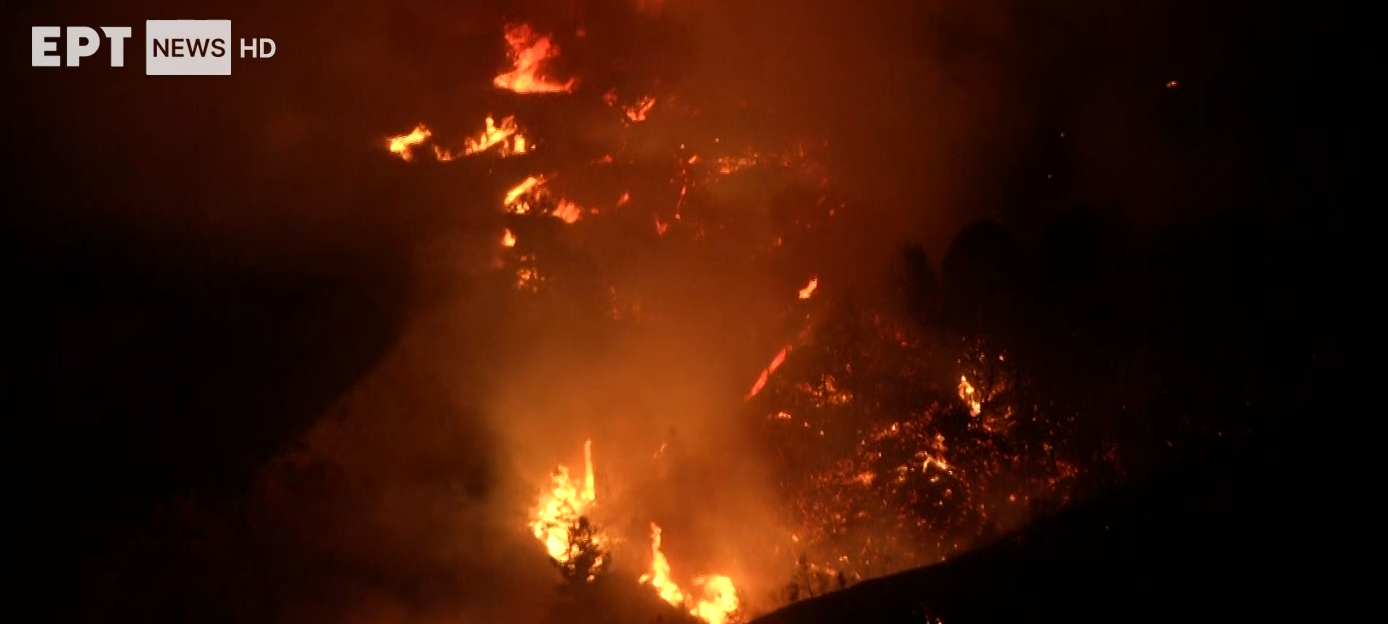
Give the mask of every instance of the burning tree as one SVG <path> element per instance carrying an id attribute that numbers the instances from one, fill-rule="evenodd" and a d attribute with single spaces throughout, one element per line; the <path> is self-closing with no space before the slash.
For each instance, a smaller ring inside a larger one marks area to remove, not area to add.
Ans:
<path id="1" fill-rule="evenodd" d="M 605 537 L 594 526 L 586 514 L 596 499 L 595 481 L 592 466 L 591 441 L 585 444 L 585 475 L 582 484 L 574 484 L 565 465 L 558 466 L 552 476 L 550 489 L 542 495 L 535 511 L 531 528 L 535 537 L 543 542 L 552 560 L 569 579 L 590 582 L 607 569 L 610 559 Z"/>

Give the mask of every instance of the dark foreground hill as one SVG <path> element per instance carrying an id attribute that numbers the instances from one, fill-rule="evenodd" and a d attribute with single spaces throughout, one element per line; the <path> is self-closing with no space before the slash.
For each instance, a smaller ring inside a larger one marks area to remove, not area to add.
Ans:
<path id="1" fill-rule="evenodd" d="M 947 562 L 857 584 L 846 590 L 797 603 L 757 620 L 756 624 L 940 622 L 951 624 L 1015 622 L 1185 622 L 1297 621 L 1309 610 L 1309 582 L 1321 572 L 1305 555 L 1303 543 L 1312 497 L 1277 487 L 1282 472 L 1260 470 L 1229 443 L 1216 458 L 1188 464 L 1143 484 L 1039 522 L 1013 537 Z M 1334 605 L 1318 606 L 1315 611 L 1323 617 Z"/>

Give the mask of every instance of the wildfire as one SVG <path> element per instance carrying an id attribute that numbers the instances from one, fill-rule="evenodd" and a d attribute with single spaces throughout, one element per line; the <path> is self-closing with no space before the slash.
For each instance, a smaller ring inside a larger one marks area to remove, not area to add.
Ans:
<path id="1" fill-rule="evenodd" d="M 466 149 L 465 153 L 469 155 L 485 151 L 500 144 L 501 155 L 522 154 L 526 152 L 527 146 L 525 137 L 521 135 L 513 116 L 509 116 L 503 119 L 499 125 L 494 121 L 493 117 L 489 116 L 485 119 L 485 128 L 481 134 L 475 138 L 469 137 L 466 141 Z"/>
<path id="2" fill-rule="evenodd" d="M 494 85 L 498 88 L 510 90 L 519 93 L 570 93 L 577 82 L 572 78 L 563 83 L 546 80 L 541 73 L 541 66 L 546 60 L 557 57 L 560 51 L 558 46 L 552 44 L 549 36 L 536 36 L 526 24 L 507 26 L 505 33 L 505 40 L 510 48 L 509 56 L 513 64 L 513 70 L 497 76 L 494 80 Z"/>
<path id="3" fill-rule="evenodd" d="M 502 243 L 504 247 L 510 248 L 516 246 L 517 240 L 513 233 L 509 229 L 505 229 L 503 234 Z"/>
<path id="4" fill-rule="evenodd" d="M 403 160 L 407 162 L 413 158 L 411 148 L 429 138 L 432 134 L 422 122 L 409 133 L 387 138 L 387 146 L 390 152 L 397 154 Z"/>
<path id="5" fill-rule="evenodd" d="M 626 114 L 629 119 L 634 122 L 645 121 L 650 110 L 654 107 L 656 100 L 651 97 L 644 97 L 636 103 L 626 108 Z"/>
<path id="6" fill-rule="evenodd" d="M 670 566 L 666 557 L 661 550 L 661 528 L 652 522 L 652 571 L 639 577 L 639 583 L 649 583 L 655 588 L 662 599 L 674 606 L 682 606 L 685 599 L 684 592 L 670 579 Z"/>
<path id="7" fill-rule="evenodd" d="M 816 290 L 818 281 L 817 278 L 812 278 L 805 287 L 799 290 L 799 299 L 809 299 Z"/>
<path id="8" fill-rule="evenodd" d="M 554 211 L 551 214 L 567 223 L 572 224 L 579 220 L 582 215 L 582 208 L 574 202 L 566 200 L 560 200 Z"/>
<path id="9" fill-rule="evenodd" d="M 639 583 L 649 583 L 663 600 L 674 607 L 688 607 L 690 614 L 710 624 L 727 624 L 740 605 L 735 586 L 729 577 L 719 574 L 700 576 L 694 579 L 695 586 L 700 588 L 702 596 L 696 599 L 679 588 L 670 577 L 670 564 L 661 549 L 661 528 L 652 522 L 652 571 L 639 577 Z"/>
<path id="10" fill-rule="evenodd" d="M 724 624 L 729 621 L 730 617 L 739 607 L 739 602 L 734 584 L 729 577 L 715 574 L 696 578 L 695 585 L 701 587 L 703 596 L 691 611 L 691 614 L 711 624 Z"/>
<path id="11" fill-rule="evenodd" d="M 968 406 L 972 416 L 977 416 L 981 413 L 982 405 L 981 396 L 968 381 L 966 377 L 961 375 L 958 391 L 960 399 L 964 401 Z"/>
<path id="12" fill-rule="evenodd" d="M 540 176 L 530 176 L 508 191 L 502 204 L 515 214 L 524 214 L 529 211 L 529 203 L 523 199 L 544 183 L 544 178 Z"/>
<path id="13" fill-rule="evenodd" d="M 745 400 L 749 400 L 757 395 L 763 388 L 769 379 L 770 375 L 783 363 L 790 349 L 789 345 L 780 350 L 773 358 L 769 365 L 761 372 L 759 377 L 745 398 Z"/>
<path id="14" fill-rule="evenodd" d="M 558 465 L 552 475 L 550 489 L 542 494 L 533 515 L 535 519 L 530 526 L 535 537 L 542 542 L 551 558 L 561 565 L 568 564 L 579 555 L 580 545 L 574 542 L 574 528 L 580 525 L 585 513 L 595 500 L 595 492 L 591 448 L 591 440 L 585 443 L 585 475 L 580 488 L 571 478 L 567 466 Z M 601 536 L 593 536 L 593 543 L 602 543 Z"/>

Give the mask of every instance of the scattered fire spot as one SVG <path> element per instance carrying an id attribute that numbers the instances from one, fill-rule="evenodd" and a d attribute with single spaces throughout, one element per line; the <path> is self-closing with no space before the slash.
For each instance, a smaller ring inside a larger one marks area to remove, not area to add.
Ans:
<path id="1" fill-rule="evenodd" d="M 402 135 L 389 137 L 387 141 L 387 146 L 390 152 L 396 154 L 403 160 L 407 162 L 412 160 L 411 148 L 421 143 L 433 134 L 421 123 L 410 132 Z"/>
<path id="2" fill-rule="evenodd" d="M 513 70 L 496 76 L 494 83 L 495 87 L 521 93 L 571 93 L 577 81 L 572 78 L 565 82 L 552 81 L 544 77 L 542 67 L 547 60 L 557 57 L 560 52 L 558 46 L 553 44 L 548 36 L 536 36 L 529 26 L 525 24 L 508 26 L 505 30 L 505 40 L 510 48 L 509 56 L 513 64 Z"/>

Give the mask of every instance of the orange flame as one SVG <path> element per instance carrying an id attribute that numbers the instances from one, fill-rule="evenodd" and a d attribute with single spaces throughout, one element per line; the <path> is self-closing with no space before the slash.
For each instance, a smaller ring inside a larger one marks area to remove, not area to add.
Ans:
<path id="1" fill-rule="evenodd" d="M 585 457 L 585 475 L 583 495 L 584 500 L 591 502 L 595 500 L 595 479 L 593 467 L 592 452 L 592 445 L 591 440 L 587 440 L 584 447 Z"/>
<path id="2" fill-rule="evenodd" d="M 725 624 L 739 606 L 736 589 L 729 577 L 715 574 L 706 576 L 697 577 L 694 583 L 702 588 L 703 596 L 689 613 L 711 624 Z"/>
<path id="3" fill-rule="evenodd" d="M 512 153 L 520 154 L 526 152 L 526 139 L 518 133 L 518 128 L 513 116 L 506 116 L 498 126 L 492 117 L 488 116 L 485 120 L 485 128 L 481 134 L 475 138 L 469 137 L 466 141 L 466 154 L 475 154 L 489 149 L 500 144 L 502 156 Z"/>
<path id="4" fill-rule="evenodd" d="M 505 229 L 504 232 L 502 242 L 503 246 L 508 248 L 515 247 L 517 240 L 513 234 L 509 229 Z"/>
<path id="5" fill-rule="evenodd" d="M 644 121 L 656 102 L 655 98 L 647 96 L 640 99 L 636 104 L 626 107 L 626 114 L 629 119 L 634 122 Z"/>
<path id="6" fill-rule="evenodd" d="M 770 363 L 762 372 L 752 388 L 746 396 L 744 400 L 749 400 L 757 395 L 763 388 L 769 379 L 770 375 L 784 362 L 791 347 L 788 345 L 778 352 Z"/>
<path id="7" fill-rule="evenodd" d="M 639 579 L 640 583 L 649 583 L 655 588 L 662 599 L 674 606 L 682 606 L 685 597 L 682 591 L 670 578 L 670 566 L 667 559 L 661 549 L 661 528 L 652 522 L 652 572 L 642 575 Z"/>
<path id="8" fill-rule="evenodd" d="M 544 78 L 540 73 L 541 66 L 546 60 L 557 57 L 560 51 L 558 47 L 552 44 L 549 36 L 536 36 L 527 24 L 511 25 L 505 29 L 505 38 L 510 49 L 509 56 L 513 64 L 513 70 L 497 76 L 494 80 L 494 85 L 498 88 L 510 90 L 519 93 L 570 93 L 577 82 L 572 78 L 563 83 L 550 81 Z"/>
<path id="9" fill-rule="evenodd" d="M 530 526 L 535 537 L 542 542 L 551 558 L 560 563 L 566 563 L 575 556 L 574 545 L 570 541 L 570 528 L 587 510 L 595 500 L 591 454 L 591 441 L 585 442 L 585 474 L 582 491 L 571 480 L 567 466 L 556 466 L 548 491 L 542 494 L 533 515 L 535 519 Z"/>
<path id="10" fill-rule="evenodd" d="M 729 577 L 719 574 L 695 577 L 694 584 L 701 588 L 702 598 L 687 594 L 671 579 L 669 563 L 661 548 L 662 532 L 658 525 L 651 523 L 652 535 L 652 571 L 639 577 L 639 583 L 649 583 L 663 600 L 675 607 L 688 607 L 687 601 L 694 602 L 688 613 L 710 624 L 726 624 L 739 605 L 735 586 Z"/>
<path id="11" fill-rule="evenodd" d="M 981 396 L 962 374 L 958 388 L 959 397 L 969 406 L 971 416 L 977 416 L 981 413 L 982 403 Z"/>
<path id="12" fill-rule="evenodd" d="M 529 211 L 529 203 L 523 199 L 538 187 L 544 183 L 544 178 L 541 176 L 530 176 L 509 190 L 503 200 L 503 206 L 509 208 L 514 214 L 524 214 Z"/>
<path id="13" fill-rule="evenodd" d="M 565 199 L 559 201 L 555 209 L 551 214 L 569 224 L 574 223 L 580 219 L 582 215 L 582 208 L 574 202 Z"/>
<path id="14" fill-rule="evenodd" d="M 818 281 L 817 278 L 812 278 L 805 287 L 799 290 L 799 299 L 809 299 L 816 290 Z"/>
<path id="15" fill-rule="evenodd" d="M 398 155 L 403 160 L 407 162 L 412 159 L 411 148 L 423 142 L 433 134 L 421 122 L 411 132 L 401 135 L 388 137 L 386 141 L 389 151 Z"/>

